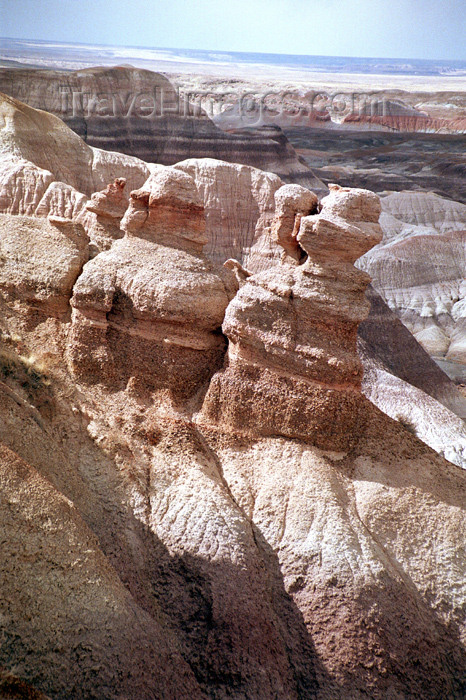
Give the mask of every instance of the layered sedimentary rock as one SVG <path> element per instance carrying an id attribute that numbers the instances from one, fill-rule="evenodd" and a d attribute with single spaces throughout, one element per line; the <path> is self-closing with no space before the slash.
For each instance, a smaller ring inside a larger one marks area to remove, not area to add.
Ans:
<path id="1" fill-rule="evenodd" d="M 382 199 L 383 213 L 381 217 L 381 225 L 384 230 L 384 240 L 381 246 L 367 254 L 358 264 L 372 276 L 374 286 L 423 347 L 434 357 L 442 357 L 451 362 L 466 364 L 465 288 L 466 268 L 465 256 L 466 236 L 464 230 L 466 226 L 466 207 L 432 194 L 416 193 L 396 193 Z"/>
<path id="2" fill-rule="evenodd" d="M 102 151 L 88 146 L 58 118 L 45 112 L 33 109 L 24 104 L 0 93 L 0 211 L 8 214 L 44 217 L 49 215 L 81 223 L 87 230 L 99 228 L 95 218 L 86 207 L 89 197 L 95 192 L 104 188 L 114 179 L 115 171 L 128 182 L 128 188 L 139 187 L 151 173 L 152 166 L 130 156 Z"/>
<path id="3" fill-rule="evenodd" d="M 319 129 L 317 125 L 310 127 L 290 127 L 284 131 L 300 157 L 304 158 L 318 177 L 326 183 L 335 181 L 345 186 L 365 188 L 380 193 L 412 190 L 438 194 L 446 199 L 466 203 L 466 186 L 465 182 L 466 160 L 464 145 L 464 137 L 459 135 L 413 133 L 407 139 L 406 134 L 394 131 L 362 130 L 333 124 L 331 129 Z"/>
<path id="4" fill-rule="evenodd" d="M 378 239 L 378 198 L 365 192 L 333 189 L 320 214 L 306 214 L 305 191 L 293 190 L 289 208 L 277 190 L 276 235 L 294 244 L 300 255 L 250 277 L 238 263 L 229 262 L 230 274 L 217 269 L 203 257 L 203 200 L 190 173 L 167 168 L 134 193 L 122 222 L 126 235 L 86 264 L 73 289 L 73 318 L 42 315 L 31 322 L 30 298 L 3 299 L 0 308 L 0 483 L 5 556 L 0 602 L 4 643 L 0 650 L 0 665 L 52 698 L 255 697 L 317 698 L 462 697 L 461 679 L 464 668 L 464 473 L 435 454 L 404 427 L 378 411 L 360 392 L 361 370 L 355 349 L 357 323 L 368 311 L 362 295 L 368 276 L 352 268 L 355 253 Z M 221 358 L 227 346 L 218 329 L 239 277 L 243 286 L 228 306 L 225 325 L 232 337 L 228 352 L 238 378 L 223 420 L 206 411 L 225 384 L 205 364 L 212 346 Z M 277 435 L 269 427 L 285 404 L 273 389 L 285 390 L 289 408 Z M 260 388 L 262 414 L 250 399 Z M 312 412 L 299 415 L 312 391 Z M 94 198 L 104 210 L 109 196 Z M 337 240 L 338 263 L 330 251 Z M 255 351 L 262 364 L 250 362 Z"/>
<path id="5" fill-rule="evenodd" d="M 94 193 L 86 204 L 86 210 L 96 215 L 88 221 L 88 233 L 94 247 L 98 252 L 110 248 L 114 240 L 121 238 L 123 234 L 120 225 L 122 219 L 128 206 L 129 201 L 128 196 L 125 192 L 126 182 L 126 178 L 117 178 L 102 191 Z"/>
<path id="6" fill-rule="evenodd" d="M 279 260 L 279 250 L 270 234 L 270 229 L 275 213 L 274 194 L 283 186 L 283 182 L 277 175 L 244 165 L 231 164 L 211 159 L 190 159 L 176 164 L 176 168 L 191 175 L 194 179 L 205 208 L 207 244 L 205 248 L 206 255 L 219 265 L 231 258 L 236 259 L 249 269 L 256 272 Z"/>
<path id="7" fill-rule="evenodd" d="M 198 390 L 222 360 L 225 343 L 220 331 L 225 309 L 237 286 L 233 273 L 222 268 L 216 269 L 201 253 L 206 242 L 204 205 L 192 176 L 178 169 L 164 168 L 141 189 L 132 191 L 129 206 L 122 221 L 125 238 L 114 243 L 111 249 L 98 255 L 86 266 L 75 287 L 71 303 L 74 308 L 70 356 L 73 369 L 78 377 L 94 381 L 118 382 L 124 386 L 131 379 L 133 383 L 141 382 L 166 393 L 174 401 L 186 400 Z"/>
<path id="8" fill-rule="evenodd" d="M 222 329 L 230 341 L 225 368 L 212 379 L 202 411 L 202 418 L 209 422 L 256 435 L 281 435 L 313 442 L 321 447 L 347 450 L 364 428 L 365 406 L 360 393 L 362 367 L 356 352 L 357 325 L 367 316 L 369 306 L 363 294 L 370 279 L 351 264 L 364 252 L 381 240 L 382 233 L 377 223 L 381 206 L 377 196 L 365 191 L 347 190 L 332 185 L 330 195 L 323 200 L 321 214 L 299 217 L 299 231 L 294 234 L 295 218 L 288 212 L 314 206 L 316 201 L 306 201 L 306 192 L 298 193 L 287 188 L 277 191 L 276 199 L 279 204 L 275 229 L 279 241 L 288 251 L 293 241 L 302 254 L 301 260 L 288 255 L 292 262 L 249 277 L 227 309 Z M 287 223 L 289 228 L 287 237 L 284 229 Z"/>
<path id="9" fill-rule="evenodd" d="M 202 110 L 190 105 L 188 98 L 180 96 L 165 76 L 152 72 L 123 66 L 112 68 L 94 68 L 75 71 L 31 70 L 25 69 L 12 72 L 6 69 L 0 70 L 0 90 L 38 109 L 45 110 L 59 117 L 89 145 L 138 157 L 145 161 L 171 165 L 182 159 L 193 157 L 208 157 L 246 164 L 275 172 L 281 177 L 325 190 L 325 186 L 315 178 L 311 170 L 298 159 L 295 152 L 279 128 L 267 128 L 236 134 L 226 133 L 215 126 Z"/>
<path id="10" fill-rule="evenodd" d="M 140 187 L 150 173 L 160 172 L 165 166 L 144 163 L 115 153 L 105 153 L 77 143 L 75 133 L 45 113 L 5 98 L 3 108 L 6 116 L 1 134 L 3 151 L 1 209 L 6 212 L 44 217 L 49 215 L 82 223 L 90 239 L 90 256 L 106 249 L 117 238 L 122 236 L 121 218 L 127 194 L 135 185 Z M 253 273 L 267 268 L 279 260 L 281 247 L 274 241 L 271 231 L 275 210 L 274 194 L 283 184 L 278 176 L 246 166 L 225 163 L 211 159 L 191 159 L 177 164 L 177 168 L 193 175 L 205 210 L 207 243 L 204 251 L 219 264 L 229 257 L 236 259 Z M 441 220 L 455 227 L 461 215 L 460 205 L 434 197 L 434 206 L 429 205 L 429 211 L 436 211 Z M 62 152 L 68 149 L 68 142 L 73 153 L 85 153 L 84 161 L 78 161 L 88 194 L 79 191 L 73 186 L 78 184 L 72 165 L 68 163 L 68 172 L 62 170 Z M 392 229 L 396 234 L 409 225 L 401 222 L 387 211 L 382 213 L 381 222 L 387 236 Z M 125 189 L 103 187 L 121 173 L 130 175 Z M 384 202 L 408 202 L 409 193 L 384 198 Z M 233 264 L 232 270 L 240 283 L 245 274 Z M 72 184 L 54 179 L 56 177 L 69 177 Z M 397 344 L 392 342 L 393 353 L 401 356 Z M 36 164 L 44 164 L 44 159 L 52 170 L 45 170 Z M 419 372 L 413 371 L 411 380 L 416 384 Z M 113 193 L 121 199 L 116 210 Z M 416 362 L 425 367 L 425 358 L 418 357 Z M 54 147 L 55 138 L 63 148 L 57 151 Z M 94 192 L 94 181 L 97 177 L 99 191 Z M 33 162 L 23 160 L 21 153 L 31 158 Z M 113 175 L 105 180 L 108 169 Z M 406 372 L 398 375 L 406 380 Z M 379 337 L 385 337 L 381 327 Z M 440 201 L 443 208 L 438 212 Z"/>
<path id="11" fill-rule="evenodd" d="M 28 107 L 5 96 L 2 103 L 4 118 L 0 139 L 3 158 L 0 170 L 0 212 L 44 217 L 50 214 L 82 223 L 91 239 L 93 250 L 104 250 L 115 239 L 121 236 L 120 224 L 129 192 L 141 186 L 151 175 L 161 171 L 164 166 L 145 163 L 123 155 L 90 148 L 59 120 L 48 114 Z M 231 164 L 212 159 L 190 159 L 177 164 L 177 168 L 194 176 L 205 207 L 207 243 L 206 253 L 217 262 L 222 263 L 229 257 L 236 258 L 254 270 L 267 265 L 279 255 L 277 247 L 273 245 L 268 232 L 274 213 L 274 192 L 284 183 L 277 175 L 244 165 Z M 116 210 L 115 205 L 119 189 L 115 184 L 108 188 L 116 175 L 127 182 Z M 64 152 L 74 154 L 71 159 L 61 157 Z"/>
<path id="12" fill-rule="evenodd" d="M 138 187 L 149 175 L 152 168 L 139 159 L 90 147 L 58 118 L 47 112 L 36 110 L 6 95 L 0 95 L 0 153 L 6 157 L 6 163 L 2 162 L 2 170 L 8 178 L 2 182 L 2 190 L 13 179 L 14 169 L 10 175 L 8 169 L 9 161 L 18 162 L 17 167 L 30 167 L 33 163 L 37 172 L 36 183 L 32 178 L 30 192 L 26 201 L 39 204 L 38 195 L 42 196 L 49 184 L 54 180 L 64 182 L 89 197 L 94 191 L 104 188 L 112 179 L 116 168 L 120 177 L 127 178 L 129 187 Z M 3 195 L 14 204 L 18 197 L 15 190 L 9 190 Z"/>
<path id="13" fill-rule="evenodd" d="M 229 104 L 222 104 L 223 94 L 218 95 L 214 121 L 223 129 L 235 129 L 275 125 L 286 130 L 292 128 L 315 128 L 320 130 L 394 132 L 449 134 L 463 134 L 466 130 L 466 122 L 463 109 L 458 105 L 458 116 L 452 117 L 444 103 L 456 98 L 450 93 L 442 95 L 406 93 L 399 91 L 385 91 L 351 92 L 347 85 L 338 91 L 316 90 L 264 88 L 256 83 L 242 86 L 243 90 L 229 96 Z M 189 93 L 200 101 L 207 92 L 196 94 L 195 88 L 189 86 Z M 215 103 L 216 94 L 214 89 L 208 96 Z M 432 102 L 417 104 L 421 98 Z"/>
<path id="14" fill-rule="evenodd" d="M 25 302 L 49 315 L 66 313 L 73 286 L 88 258 L 88 239 L 82 226 L 65 219 L 51 216 L 48 220 L 29 217 L 0 214 L 0 287 L 3 298 Z"/>
<path id="15" fill-rule="evenodd" d="M 364 365 L 363 392 L 367 398 L 381 410 L 398 422 L 441 455 L 454 464 L 466 469 L 466 426 L 464 420 L 427 394 L 385 369 L 382 365 L 375 362 L 366 355 Z M 361 352 L 364 358 L 364 348 Z"/>
<path id="16" fill-rule="evenodd" d="M 462 134 L 466 133 L 466 118 L 451 119 L 447 118 L 434 118 L 430 117 L 426 114 L 411 114 L 406 114 L 385 115 L 355 114 L 351 114 L 345 117 L 343 124 L 349 128 L 355 129 L 368 130 L 404 132 L 411 133 L 458 134 Z"/>

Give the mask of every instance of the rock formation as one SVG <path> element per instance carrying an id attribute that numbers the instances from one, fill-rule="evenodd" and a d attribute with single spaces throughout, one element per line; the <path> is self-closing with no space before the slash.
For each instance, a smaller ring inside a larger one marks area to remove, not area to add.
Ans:
<path id="1" fill-rule="evenodd" d="M 300 229 L 302 217 L 313 213 L 317 213 L 318 199 L 314 193 L 297 185 L 289 185 L 281 188 L 275 194 L 275 213 L 272 232 L 275 241 L 284 249 L 285 259 L 292 260 L 299 263 L 305 255 L 297 240 Z"/>
<path id="2" fill-rule="evenodd" d="M 237 259 L 247 268 L 253 271 L 261 270 L 278 261 L 279 251 L 270 234 L 270 230 L 275 213 L 274 195 L 283 185 L 282 180 L 274 174 L 244 165 L 230 164 L 211 159 L 190 159 L 176 164 L 176 168 L 191 175 L 195 180 L 200 196 L 204 203 L 206 218 L 206 233 L 208 240 L 205 249 L 206 255 L 219 265 L 229 258 Z"/>
<path id="3" fill-rule="evenodd" d="M 97 252 L 110 248 L 114 240 L 122 237 L 122 233 L 120 224 L 128 206 L 128 197 L 125 193 L 126 182 L 126 178 L 117 178 L 102 191 L 94 193 L 86 204 L 86 210 L 96 215 L 94 219 L 91 219 L 88 225 L 88 233 Z"/>
<path id="4" fill-rule="evenodd" d="M 146 178 L 163 171 L 165 166 L 144 163 L 117 153 L 105 153 L 76 142 L 77 136 L 64 125 L 45 113 L 5 98 L 3 108 L 7 116 L 0 137 L 3 152 L 0 208 L 5 212 L 55 218 L 55 224 L 63 219 L 83 226 L 89 238 L 89 256 L 93 257 L 123 235 L 121 220 L 127 195 L 135 186 L 141 188 Z M 276 227 L 284 226 L 285 233 L 293 216 L 297 234 L 299 217 L 311 212 L 315 198 L 298 185 L 290 185 L 291 189 L 304 198 L 300 211 L 293 205 L 288 212 L 277 199 L 276 217 L 274 195 L 284 185 L 280 177 L 245 165 L 231 164 L 212 159 L 189 159 L 176 164 L 176 169 L 187 173 L 194 178 L 200 199 L 203 200 L 205 217 L 206 255 L 220 265 L 228 258 L 239 260 L 240 265 L 231 262 L 231 270 L 240 285 L 247 275 L 241 265 L 251 272 L 265 270 L 279 261 L 283 249 L 273 238 L 280 234 Z M 436 368 L 417 345 L 410 344 L 405 336 L 402 341 L 388 316 L 375 313 L 376 322 L 369 353 L 364 361 L 370 367 L 370 358 L 386 365 L 385 345 L 390 347 L 392 368 L 396 365 L 396 375 L 426 392 L 462 417 L 465 413 L 464 401 L 442 373 L 438 378 Z M 383 198 L 384 206 L 404 207 L 399 220 L 388 212 L 382 212 L 381 223 L 386 236 L 399 235 L 405 226 L 407 236 L 413 227 L 401 221 L 403 217 L 414 224 L 422 212 L 415 205 L 417 199 L 403 193 Z M 462 216 L 460 205 L 435 197 L 429 211 L 438 211 L 438 226 L 456 228 Z M 54 149 L 51 133 L 66 150 L 69 140 L 71 152 L 84 154 L 83 160 L 78 161 L 87 194 L 76 189 L 79 179 L 71 163 L 66 172 L 62 169 L 61 154 Z M 129 178 L 125 188 L 115 185 L 101 189 L 122 172 Z M 302 253 L 292 235 L 290 251 L 299 259 Z M 446 360 L 449 370 L 463 366 Z M 51 170 L 45 170 L 35 163 L 47 162 Z M 54 179 L 56 177 L 69 177 L 72 184 Z M 34 129 L 41 137 L 31 138 Z M 22 153 L 33 159 L 25 162 Z M 111 177 L 104 179 L 108 170 L 112 171 Z M 404 347 L 410 347 L 408 360 Z M 150 186 L 143 185 L 142 190 L 150 191 Z M 417 213 L 409 213 L 413 207 Z"/>
<path id="5" fill-rule="evenodd" d="M 122 221 L 125 238 L 114 243 L 110 250 L 99 255 L 86 266 L 75 287 L 71 303 L 73 307 L 72 339 L 70 354 L 72 367 L 76 375 L 87 380 L 126 384 L 131 379 L 134 385 L 137 381 L 164 391 L 176 402 L 185 401 L 198 391 L 223 358 L 225 344 L 220 329 L 226 306 L 238 287 L 232 273 L 222 268 L 218 270 L 201 254 L 206 241 L 204 206 L 192 177 L 179 169 L 163 168 L 140 189 L 132 192 L 129 205 Z M 100 195 L 91 200 L 94 211 L 108 211 L 109 194 L 105 199 Z M 121 215 L 119 198 L 114 213 Z"/>
<path id="6" fill-rule="evenodd" d="M 356 353 L 356 336 L 358 324 L 367 316 L 369 306 L 363 294 L 370 278 L 353 267 L 354 260 L 381 240 L 382 233 L 378 225 L 380 204 L 377 196 L 365 191 L 345 190 L 333 184 L 329 196 L 323 199 L 321 214 L 301 217 L 300 213 L 315 207 L 316 199 L 311 193 L 286 186 L 275 195 L 278 206 L 275 232 L 293 264 L 286 264 L 249 277 L 227 309 L 223 329 L 229 343 L 225 369 L 212 379 L 202 411 L 202 419 L 232 430 L 254 435 L 280 435 L 312 442 L 326 449 L 349 449 L 363 430 L 367 410 L 360 392 L 362 366 Z M 302 255 L 301 261 L 292 248 L 293 242 Z M 296 235 L 296 218 L 300 224 Z"/>
<path id="7" fill-rule="evenodd" d="M 331 122 L 329 128 L 319 128 L 319 125 L 286 128 L 285 133 L 300 157 L 306 161 L 313 171 L 324 183 L 337 182 L 345 186 L 367 188 L 380 194 L 393 193 L 411 190 L 415 192 L 435 193 L 446 199 L 466 203 L 466 186 L 465 177 L 466 158 L 463 135 L 420 133 L 413 133 L 408 137 L 406 133 L 380 129 L 374 126 L 366 129 L 364 125 L 336 124 Z"/>
<path id="8" fill-rule="evenodd" d="M 277 173 L 280 177 L 325 191 L 325 187 L 297 157 L 295 151 L 279 128 L 266 128 L 234 134 L 224 132 L 213 123 L 202 110 L 189 104 L 189 100 L 179 95 L 167 78 L 157 73 L 125 66 L 111 68 L 99 67 L 75 71 L 35 70 L 23 69 L 13 72 L 0 68 L 0 91 L 20 100 L 37 109 L 45 110 L 59 117 L 91 146 L 135 156 L 147 162 L 170 165 L 186 158 L 205 157 L 249 165 Z"/>
<path id="9" fill-rule="evenodd" d="M 415 133 L 454 134 L 462 134 L 466 133 L 466 118 L 461 118 L 451 119 L 430 117 L 426 114 L 408 114 L 390 115 L 350 114 L 345 117 L 343 124 L 349 128 L 356 129 L 372 129 L 380 131 Z"/>
<path id="10" fill-rule="evenodd" d="M 0 288 L 3 298 L 22 302 L 50 316 L 64 314 L 70 309 L 68 304 L 72 289 L 88 257 L 88 240 L 83 227 L 69 220 L 51 217 L 47 220 L 30 217 L 0 214 Z"/>
<path id="11" fill-rule="evenodd" d="M 2 495 L 0 513 L 2 528 L 8 535 L 2 546 L 2 640 L 0 663 L 7 668 L 13 667 L 16 675 L 26 679 L 38 688 L 45 687 L 52 697 L 121 697 L 121 693 L 140 698 L 166 697 L 191 697 L 199 691 L 193 675 L 179 654 L 168 630 L 137 605 L 105 557 L 94 534 L 86 525 L 73 503 L 54 488 L 50 482 L 2 444 L 0 451 L 0 487 Z M 155 664 L 159 667 L 155 677 L 152 670 Z M 52 660 L 54 669 L 51 674 L 50 664 Z"/>
<path id="12" fill-rule="evenodd" d="M 359 131 L 449 134 L 463 134 L 466 130 L 466 121 L 463 110 L 459 109 L 461 116 L 431 115 L 414 104 L 420 99 L 427 96 L 434 101 L 424 107 L 438 109 L 452 95 L 437 96 L 438 106 L 432 94 L 417 95 L 400 91 L 402 98 L 395 95 L 390 91 L 351 92 L 346 84 L 341 90 L 333 89 L 330 93 L 325 90 L 281 89 L 265 89 L 259 84 L 243 84 L 243 94 L 231 95 L 229 104 L 218 110 L 214 117 L 215 124 L 226 130 L 275 125 L 285 130 L 296 128 L 313 128 L 322 130 Z M 197 97 L 194 89 L 193 99 Z"/>
<path id="13" fill-rule="evenodd" d="M 35 313 L 35 296 L 3 296 L 0 306 L 0 520 L 3 542 L 0 606 L 3 637 L 0 666 L 51 698 L 259 698 L 442 697 L 461 698 L 464 666 L 464 472 L 435 454 L 406 428 L 377 410 L 361 393 L 361 365 L 355 350 L 357 325 L 369 310 L 363 294 L 369 276 L 353 267 L 354 258 L 378 240 L 379 198 L 366 192 L 333 188 L 318 214 L 307 213 L 303 190 L 277 191 L 276 236 L 295 245 L 300 254 L 251 276 L 237 262 L 218 269 L 201 253 L 206 236 L 203 199 L 190 169 L 162 168 L 132 194 L 122 222 L 124 237 L 86 263 L 72 290 L 72 314 Z M 112 188 L 93 200 L 99 212 L 122 213 L 111 207 Z M 36 218 L 38 241 L 53 224 Z M 50 259 L 51 280 L 61 267 L 59 254 Z M 70 287 L 63 284 L 63 302 L 67 302 Z M 57 251 L 69 244 L 56 237 Z M 20 237 L 11 240 L 21 253 Z"/>

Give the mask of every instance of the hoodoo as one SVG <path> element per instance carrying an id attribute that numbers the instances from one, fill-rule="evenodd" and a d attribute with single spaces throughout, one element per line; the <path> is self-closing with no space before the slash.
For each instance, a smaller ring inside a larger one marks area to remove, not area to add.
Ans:
<path id="1" fill-rule="evenodd" d="M 173 398 L 188 399 L 221 363 L 225 349 L 225 342 L 220 330 L 226 306 L 238 287 L 233 273 L 221 267 L 217 269 L 201 252 L 206 241 L 204 208 L 192 176 L 172 168 L 163 168 L 140 189 L 132 192 L 128 208 L 121 222 L 125 237 L 114 242 L 110 250 L 100 253 L 84 269 L 75 287 L 72 300 L 73 316 L 70 350 L 71 364 L 76 375 L 91 381 L 103 381 L 124 386 L 131 376 L 133 385 L 139 381 L 166 392 Z M 118 183 L 91 199 L 93 211 L 108 212 L 110 203 L 119 204 L 119 194 L 112 191 Z M 121 216 L 121 209 L 117 206 L 116 214 Z"/>
<path id="2" fill-rule="evenodd" d="M 275 193 L 279 205 L 274 227 L 278 240 L 288 254 L 284 264 L 249 277 L 227 309 L 223 329 L 229 340 L 228 354 L 224 368 L 212 380 L 202 411 L 202 419 L 258 435 L 280 435 L 310 441 L 321 447 L 347 450 L 362 432 L 367 413 L 366 400 L 361 393 L 362 366 L 356 351 L 357 326 L 368 315 L 369 305 L 363 294 L 371 278 L 353 266 L 355 260 L 381 240 L 382 233 L 377 222 L 380 212 L 379 197 L 365 190 L 353 190 L 333 185 L 329 196 L 323 199 L 321 213 L 302 217 L 296 234 L 295 223 L 299 211 L 317 202 L 303 189 L 300 205 L 298 192 L 286 186 Z"/>

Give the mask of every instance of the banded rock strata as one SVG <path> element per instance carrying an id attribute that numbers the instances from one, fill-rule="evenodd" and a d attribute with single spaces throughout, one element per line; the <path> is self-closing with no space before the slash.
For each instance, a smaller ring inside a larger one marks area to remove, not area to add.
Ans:
<path id="1" fill-rule="evenodd" d="M 107 249 L 122 235 L 121 224 L 129 194 L 136 185 L 141 191 L 141 201 L 150 195 L 150 177 L 164 170 L 166 166 L 144 163 L 120 154 L 100 152 L 82 143 L 70 129 L 49 115 L 6 98 L 2 103 L 5 117 L 0 135 L 3 153 L 0 204 L 6 212 L 50 218 L 55 228 L 60 220 L 63 231 L 67 221 L 70 232 L 75 224 L 81 224 L 89 237 L 89 257 Z M 287 192 L 278 176 L 243 165 L 225 163 L 211 159 L 189 159 L 176 164 L 176 168 L 194 178 L 205 215 L 206 255 L 219 264 L 230 258 L 236 259 L 251 272 L 265 270 L 279 261 L 282 248 L 274 240 L 282 226 L 285 234 L 292 221 L 297 233 L 299 217 L 313 212 L 315 197 L 308 192 L 303 206 L 296 203 L 289 207 L 275 198 L 276 191 Z M 413 384 L 461 416 L 465 414 L 464 401 L 444 375 L 440 373 L 416 345 L 410 345 L 405 336 L 401 342 L 388 316 L 376 314 L 376 336 L 385 341 L 372 343 L 370 353 L 375 361 L 385 362 L 385 344 L 390 346 L 392 369 L 396 365 L 395 375 Z M 387 211 L 381 214 L 381 223 L 386 235 L 400 234 L 409 235 L 412 226 L 397 219 Z M 456 204 L 437 199 L 445 204 L 437 214 L 438 224 L 456 226 L 461 213 Z M 81 185 L 77 174 L 68 163 L 68 171 L 63 170 L 61 152 L 55 149 L 56 142 L 66 151 L 68 142 L 73 153 L 80 153 Z M 422 216 L 415 196 L 392 195 L 381 202 L 403 200 L 406 211 L 401 217 Z M 302 254 L 292 234 L 288 253 L 298 259 Z M 241 266 L 232 263 L 230 267 L 239 284 L 245 278 Z M 408 361 L 403 353 L 404 346 L 409 347 L 414 361 Z M 95 193 L 115 176 L 122 174 L 115 183 Z M 293 190 L 303 193 L 298 185 L 288 185 Z M 40 248 L 40 234 L 32 244 Z M 85 192 L 79 192 L 74 186 L 86 186 Z M 56 177 L 69 178 L 69 183 L 54 179 Z M 369 368 L 370 361 L 366 353 L 364 361 Z M 392 329 L 394 334 L 387 336 L 388 329 Z M 437 450 L 439 443 L 430 441 Z M 105 179 L 110 170 L 113 176 Z M 26 162 L 23 156 L 33 159 Z M 279 215 L 274 222 L 275 211 Z"/>
<path id="2" fill-rule="evenodd" d="M 248 278 L 227 309 L 223 329 L 229 340 L 226 368 L 212 379 L 202 411 L 202 418 L 233 430 L 260 435 L 280 435 L 312 442 L 326 449 L 348 449 L 364 429 L 366 408 L 360 392 L 362 366 L 356 353 L 356 334 L 359 323 L 367 316 L 370 307 L 363 294 L 370 279 L 352 265 L 361 254 L 381 240 L 382 233 L 378 225 L 380 206 L 378 197 L 368 192 L 331 186 L 330 195 L 323 199 L 320 215 L 301 216 L 296 212 L 300 226 L 294 242 L 304 254 L 304 262 L 288 255 L 294 264 L 284 264 Z M 278 190 L 276 197 L 281 206 L 277 212 L 276 235 L 290 249 L 296 224 L 288 211 L 310 208 L 316 203 L 307 191 L 298 192 L 285 185 L 283 196 Z M 283 229 L 288 222 L 288 241 Z"/>
<path id="3" fill-rule="evenodd" d="M 382 244 L 362 258 L 358 265 L 372 276 L 374 286 L 419 342 L 432 356 L 443 358 L 453 363 L 466 364 L 465 283 L 466 273 L 465 252 L 466 206 L 440 197 L 431 193 L 402 192 L 388 195 L 382 199 L 383 212 L 380 222 L 385 234 Z"/>
<path id="4" fill-rule="evenodd" d="M 189 157 L 209 157 L 235 163 L 242 163 L 277 173 L 280 177 L 326 191 L 325 187 L 300 160 L 280 129 L 271 127 L 238 133 L 227 133 L 216 127 L 203 111 L 190 105 L 188 100 L 179 95 L 167 78 L 157 73 L 125 66 L 111 68 L 98 67 L 75 71 L 36 70 L 22 69 L 14 72 L 0 68 L 0 91 L 37 109 L 45 110 L 59 117 L 78 135 L 91 146 L 135 156 L 147 162 L 170 165 Z"/>
<path id="5" fill-rule="evenodd" d="M 132 191 L 128 208 L 122 220 L 125 237 L 114 242 L 110 250 L 101 253 L 86 266 L 74 288 L 71 303 L 73 310 L 72 337 L 70 353 L 72 367 L 78 377 L 111 383 L 141 382 L 165 391 L 174 402 L 186 401 L 200 388 L 224 355 L 224 339 L 219 331 L 227 304 L 236 291 L 237 285 L 233 274 L 224 268 L 216 269 L 201 252 L 206 242 L 204 206 L 193 178 L 184 171 L 164 167 L 143 189 Z M 115 196 L 111 190 L 99 194 L 99 211 L 107 211 Z"/>
<path id="6" fill-rule="evenodd" d="M 1 523 L 5 536 L 0 603 L 3 631 L 0 665 L 51 698 L 173 698 L 275 697 L 324 699 L 348 697 L 462 697 L 461 675 L 464 669 L 464 473 L 437 455 L 402 426 L 377 410 L 360 392 L 361 367 L 355 351 L 356 326 L 369 310 L 362 294 L 369 278 L 351 265 L 356 252 L 378 240 L 378 198 L 368 193 L 334 188 L 319 214 L 306 212 L 306 191 L 294 190 L 289 208 L 284 197 L 272 227 L 286 240 L 284 225 L 299 255 L 252 276 L 232 262 L 227 273 L 209 263 L 201 251 L 204 241 L 202 199 L 190 173 L 164 168 L 133 195 L 121 223 L 126 235 L 86 264 L 73 287 L 73 317 L 31 313 L 31 298 L 1 299 L 0 463 Z M 219 361 L 225 358 L 226 340 L 217 330 L 222 320 L 229 336 L 227 363 L 234 360 L 234 347 L 258 344 L 262 365 L 255 368 L 242 356 L 232 371 L 245 371 L 240 383 L 220 385 L 231 366 L 211 377 L 215 362 L 205 369 L 205 342 L 211 343 Z M 283 388 L 283 368 L 290 410 L 277 434 L 268 427 L 284 404 L 274 405 L 273 387 Z M 303 385 L 313 388 L 311 409 L 327 423 L 321 431 L 311 413 L 300 417 L 298 404 Z M 219 391 L 234 389 L 232 410 L 221 419 L 211 410 Z M 263 391 L 263 413 L 249 411 L 251 392 Z M 100 212 L 111 208 L 111 190 L 97 197 Z M 299 323 L 309 308 L 318 327 Z M 329 252 L 339 231 L 338 262 Z M 321 373 L 331 390 L 314 390 Z M 34 375 L 25 358 L 37 356 Z M 242 413 L 247 431 L 235 428 Z"/>

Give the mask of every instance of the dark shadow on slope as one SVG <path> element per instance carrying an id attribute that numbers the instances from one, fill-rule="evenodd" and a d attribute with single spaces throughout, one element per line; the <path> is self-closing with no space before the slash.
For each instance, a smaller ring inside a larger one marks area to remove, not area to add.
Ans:
<path id="1" fill-rule="evenodd" d="M 118 493 L 118 469 L 101 447 L 90 439 L 83 424 L 81 438 L 52 430 L 48 438 L 48 450 L 55 443 L 63 448 L 83 439 L 88 445 L 69 462 L 70 469 L 75 469 L 87 483 L 90 502 L 82 516 L 98 538 L 102 549 L 139 606 L 173 631 L 181 653 L 193 671 L 197 681 L 208 697 L 218 700 L 229 697 L 244 699 L 294 698 L 298 700 L 356 698 L 423 698 L 435 700 L 463 698 L 461 682 L 465 661 L 456 624 L 441 622 L 434 609 L 411 585 L 402 583 L 387 572 L 381 575 L 379 585 L 356 592 L 348 585 L 315 588 L 311 571 L 307 573 L 301 588 L 307 592 L 301 611 L 285 588 L 283 574 L 277 555 L 255 525 L 251 526 L 255 547 L 250 554 L 246 545 L 238 555 L 238 565 L 226 556 L 212 561 L 192 554 L 172 555 L 158 536 L 135 517 Z M 408 434 L 405 441 L 399 439 L 399 428 L 393 450 L 394 458 L 404 455 L 402 480 L 429 489 L 417 472 L 409 469 L 409 459 L 428 449 Z M 339 654 L 341 661 L 338 682 L 327 673 L 315 649 L 312 635 L 323 630 L 330 637 L 338 636 L 340 649 L 330 650 L 328 655 Z M 37 468 L 67 496 L 73 498 L 67 474 L 55 475 L 39 464 Z M 373 434 L 365 437 L 366 446 L 373 439 L 375 454 L 380 454 L 380 434 L 387 431 L 387 418 L 381 413 L 380 427 L 374 418 Z M 184 437 L 178 431 L 189 431 L 189 440 L 196 441 L 196 430 L 180 423 L 170 438 L 175 447 Z M 399 476 L 387 473 L 387 485 L 395 485 Z M 104 481 L 112 494 L 107 500 L 102 490 Z M 439 472 L 439 479 L 447 479 L 447 470 Z M 37 445 L 37 434 L 30 433 L 32 438 Z M 70 412 L 68 430 L 73 425 Z M 189 541 L 189 530 L 182 535 Z M 110 690 L 107 698 L 117 697 Z"/>

